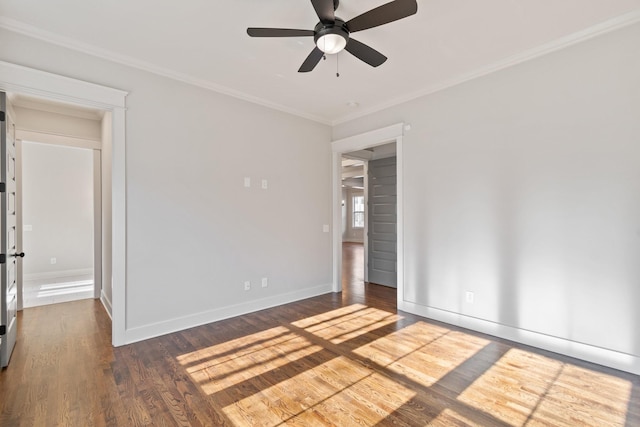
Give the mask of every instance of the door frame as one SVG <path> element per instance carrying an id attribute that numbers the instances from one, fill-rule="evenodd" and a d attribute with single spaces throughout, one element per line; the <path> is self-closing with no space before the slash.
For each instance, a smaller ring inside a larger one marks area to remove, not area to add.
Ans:
<path id="1" fill-rule="evenodd" d="M 396 151 L 397 163 L 396 167 L 397 177 L 397 292 L 398 305 L 403 300 L 404 290 L 404 268 L 403 233 L 403 150 L 402 143 L 405 127 L 404 123 L 399 123 L 368 132 L 337 140 L 332 142 L 332 205 L 333 241 L 332 250 L 333 272 L 333 292 L 342 292 L 342 230 L 340 226 L 342 219 L 341 193 L 342 175 L 342 166 L 341 159 L 343 154 L 366 149 L 394 142 L 396 143 Z M 368 240 L 366 234 L 366 220 L 365 223 L 365 245 Z M 365 184 L 365 198 L 367 189 Z"/>
<path id="2" fill-rule="evenodd" d="M 0 60 L 0 90 L 13 93 L 40 97 L 49 100 L 91 107 L 112 113 L 112 161 L 111 165 L 112 205 L 112 324 L 112 342 L 114 346 L 126 344 L 126 175 L 126 150 L 125 125 L 126 97 L 128 92 L 22 66 Z"/>

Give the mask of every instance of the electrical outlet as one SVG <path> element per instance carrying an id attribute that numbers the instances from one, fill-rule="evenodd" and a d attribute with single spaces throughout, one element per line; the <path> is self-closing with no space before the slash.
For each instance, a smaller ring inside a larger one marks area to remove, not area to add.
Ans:
<path id="1" fill-rule="evenodd" d="M 268 183 L 267 179 L 262 179 L 261 183 L 262 189 L 268 189 Z"/>
<path id="2" fill-rule="evenodd" d="M 244 187 L 248 188 L 251 187 L 251 178 L 249 177 L 244 177 Z"/>
<path id="3" fill-rule="evenodd" d="M 474 303 L 474 293 L 469 291 L 467 291 L 466 294 L 466 302 L 472 304 Z"/>
<path id="4" fill-rule="evenodd" d="M 266 278 L 262 278 L 261 284 L 262 286 L 262 288 L 264 288 L 268 287 L 268 278 L 264 277 Z"/>
<path id="5" fill-rule="evenodd" d="M 250 281 L 245 281 L 244 284 L 244 289 L 245 291 L 249 291 L 251 289 L 251 285 Z"/>
<path id="6" fill-rule="evenodd" d="M 50 264 L 52 264 L 52 265 L 57 263 L 57 259 L 54 257 L 53 256 L 50 260 Z"/>

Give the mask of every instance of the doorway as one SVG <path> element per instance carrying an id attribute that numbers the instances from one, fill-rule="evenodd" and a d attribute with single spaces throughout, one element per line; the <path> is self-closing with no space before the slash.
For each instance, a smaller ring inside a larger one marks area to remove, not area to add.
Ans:
<path id="1" fill-rule="evenodd" d="M 366 176 L 368 162 L 378 156 L 385 157 L 396 157 L 395 169 L 397 180 L 396 184 L 397 194 L 396 199 L 397 203 L 396 212 L 397 217 L 395 245 L 397 251 L 395 264 L 396 268 L 397 298 L 402 299 L 403 292 L 402 211 L 402 137 L 405 125 L 401 123 L 396 125 L 332 142 L 333 159 L 333 183 L 333 222 L 337 225 L 343 225 L 334 227 L 333 253 L 334 267 L 334 291 L 339 293 L 342 289 L 342 268 L 344 224 L 343 203 L 345 199 L 343 189 L 343 158 L 352 159 L 359 156 L 364 162 L 364 176 Z M 363 258 L 368 265 L 369 255 L 367 213 L 365 213 L 365 224 L 363 236 L 363 243 L 366 254 Z M 368 281 L 369 268 L 363 265 L 363 272 L 364 282 Z M 368 186 L 365 182 L 364 189 L 365 201 L 367 198 Z"/>
<path id="2" fill-rule="evenodd" d="M 90 107 L 104 112 L 103 131 L 107 137 L 102 140 L 112 141 L 107 153 L 103 148 L 102 163 L 102 182 L 108 189 L 108 193 L 103 191 L 103 203 L 101 211 L 103 225 L 107 223 L 112 227 L 102 227 L 102 235 L 111 238 L 109 246 L 103 238 L 103 247 L 100 255 L 105 276 L 103 291 L 108 290 L 111 294 L 111 301 L 99 296 L 112 319 L 112 343 L 116 346 L 127 344 L 131 339 L 127 336 L 126 319 L 126 155 L 125 114 L 127 92 L 7 62 L 0 61 L 0 90 L 12 93 L 26 95 L 36 95 L 40 98 L 53 102 L 69 105 Z"/>
<path id="3" fill-rule="evenodd" d="M 342 179 L 343 213 L 342 218 L 343 258 L 358 259 L 362 257 L 356 252 L 363 252 L 363 261 L 362 270 L 350 273 L 364 278 L 363 282 L 397 288 L 397 238 L 396 227 L 397 219 L 396 180 L 397 176 L 396 165 L 396 143 L 392 142 L 361 150 L 342 154 Z M 364 248 L 357 248 L 358 243 Z"/>

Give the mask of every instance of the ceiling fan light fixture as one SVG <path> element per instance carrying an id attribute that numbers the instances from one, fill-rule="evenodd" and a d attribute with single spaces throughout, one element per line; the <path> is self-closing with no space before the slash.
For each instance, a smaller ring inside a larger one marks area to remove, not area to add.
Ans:
<path id="1" fill-rule="evenodd" d="M 301 73 L 311 72 L 321 60 L 328 54 L 335 54 L 345 50 L 357 58 L 373 67 L 378 67 L 386 61 L 387 57 L 369 46 L 354 39 L 350 38 L 350 34 L 356 32 L 380 26 L 414 15 L 418 10 L 417 0 L 393 0 L 359 15 L 346 22 L 334 15 L 340 0 L 311 0 L 319 21 L 313 30 L 252 27 L 247 28 L 248 35 L 252 37 L 314 37 L 315 46 L 297 71 Z"/>
<path id="2" fill-rule="evenodd" d="M 349 32 L 344 21 L 336 17 L 334 22 L 330 24 L 324 24 L 321 22 L 317 24 L 314 30 L 314 40 L 317 48 L 326 54 L 336 54 L 343 50 L 346 46 L 349 39 Z"/>
<path id="3" fill-rule="evenodd" d="M 317 47 L 323 52 L 327 54 L 334 54 L 338 53 L 344 49 L 347 43 L 346 38 L 340 34 L 334 34 L 331 33 L 320 36 L 316 42 Z"/>

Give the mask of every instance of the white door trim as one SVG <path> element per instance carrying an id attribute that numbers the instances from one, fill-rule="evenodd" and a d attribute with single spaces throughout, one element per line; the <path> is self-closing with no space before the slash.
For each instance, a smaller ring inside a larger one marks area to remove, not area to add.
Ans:
<path id="1" fill-rule="evenodd" d="M 0 60 L 0 90 L 15 93 L 41 97 L 52 100 L 97 108 L 112 112 L 112 143 L 113 147 L 112 168 L 112 318 L 112 343 L 116 346 L 126 344 L 126 176 L 125 112 L 127 92 L 50 73 L 6 62 Z"/>
<path id="2" fill-rule="evenodd" d="M 398 266 L 397 271 L 397 294 L 398 304 L 403 300 L 404 288 L 403 275 L 404 271 L 403 232 L 403 156 L 402 142 L 404 127 L 404 123 L 399 123 L 390 126 L 350 137 L 338 140 L 332 142 L 332 169 L 333 241 L 332 253 L 333 259 L 333 292 L 340 292 L 342 288 L 342 230 L 340 226 L 342 219 L 341 193 L 342 171 L 341 156 L 345 153 L 361 150 L 396 141 L 397 171 L 397 260 Z"/>

